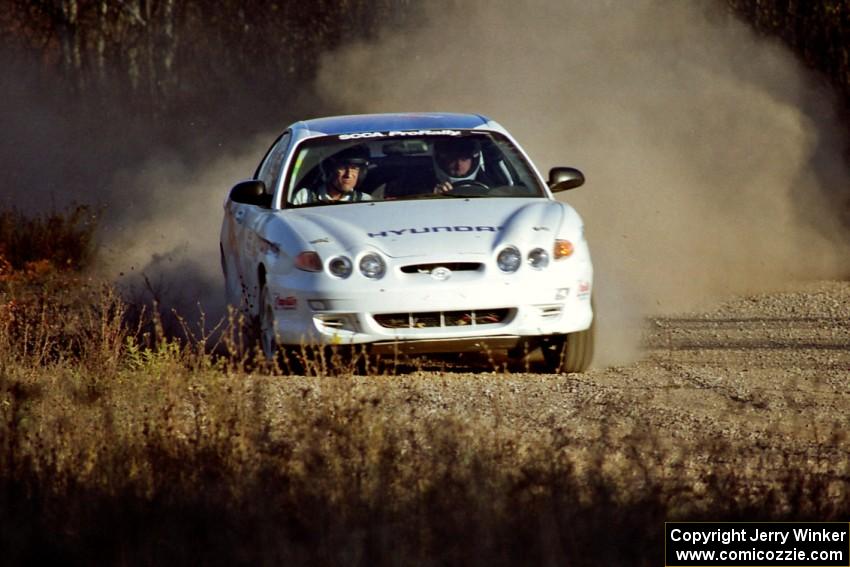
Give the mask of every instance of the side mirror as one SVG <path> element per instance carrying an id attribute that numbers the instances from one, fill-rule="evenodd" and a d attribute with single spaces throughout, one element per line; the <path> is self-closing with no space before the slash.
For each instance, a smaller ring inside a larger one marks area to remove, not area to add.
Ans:
<path id="1" fill-rule="evenodd" d="M 582 172 L 577 169 L 569 167 L 555 167 L 550 170 L 548 185 L 551 191 L 555 193 L 575 188 L 584 184 L 585 178 Z"/>
<path id="2" fill-rule="evenodd" d="M 264 182 L 260 180 L 247 180 L 236 184 L 230 191 L 229 197 L 233 202 L 254 205 L 264 207 L 271 207 L 271 195 L 266 194 L 266 188 Z"/>

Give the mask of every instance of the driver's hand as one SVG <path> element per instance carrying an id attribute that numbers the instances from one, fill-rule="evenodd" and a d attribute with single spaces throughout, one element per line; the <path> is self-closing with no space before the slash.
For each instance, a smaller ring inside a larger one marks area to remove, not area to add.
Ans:
<path id="1" fill-rule="evenodd" d="M 454 188 L 451 183 L 447 181 L 436 184 L 432 192 L 435 194 L 440 194 L 445 193 L 450 191 Z"/>

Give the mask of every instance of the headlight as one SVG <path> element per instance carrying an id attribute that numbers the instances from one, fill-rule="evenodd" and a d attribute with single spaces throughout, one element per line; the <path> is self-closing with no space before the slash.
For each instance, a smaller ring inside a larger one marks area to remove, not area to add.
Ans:
<path id="1" fill-rule="evenodd" d="M 529 252 L 528 257 L 528 262 L 533 268 L 538 269 L 543 269 L 548 265 L 549 261 L 549 255 L 546 251 L 541 248 L 536 248 Z"/>
<path id="2" fill-rule="evenodd" d="M 574 251 L 573 245 L 570 241 L 566 240 L 556 240 L 554 248 L 554 257 L 556 260 L 568 257 L 572 255 Z"/>
<path id="3" fill-rule="evenodd" d="M 497 264 L 500 270 L 507 273 L 511 273 L 517 271 L 522 261 L 519 251 L 514 246 L 508 246 L 499 253 L 497 257 Z"/>
<path id="4" fill-rule="evenodd" d="M 322 271 L 322 264 L 321 259 L 317 253 L 313 251 L 303 251 L 296 256 L 295 261 L 295 266 L 299 269 L 312 272 L 318 272 Z"/>
<path id="5" fill-rule="evenodd" d="M 359 266 L 361 273 L 366 277 L 372 279 L 379 279 L 384 275 L 386 267 L 382 258 L 378 255 L 374 253 L 369 253 L 360 258 Z"/>
<path id="6" fill-rule="evenodd" d="M 352 271 L 352 264 L 350 259 L 344 256 L 338 256 L 331 259 L 328 265 L 328 270 L 332 275 L 343 279 L 349 277 Z"/>

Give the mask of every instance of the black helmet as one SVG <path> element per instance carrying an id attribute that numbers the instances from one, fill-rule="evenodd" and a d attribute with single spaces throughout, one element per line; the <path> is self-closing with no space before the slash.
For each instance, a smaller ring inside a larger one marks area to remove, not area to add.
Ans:
<path id="1" fill-rule="evenodd" d="M 362 145 L 355 145 L 347 148 L 331 156 L 324 161 L 328 166 L 322 165 L 323 178 L 327 181 L 333 177 L 333 170 L 342 165 L 354 165 L 358 167 L 359 171 L 356 187 L 354 188 L 359 188 L 362 184 L 368 171 L 369 161 L 370 154 L 368 148 Z"/>
<path id="2" fill-rule="evenodd" d="M 329 158 L 330 163 L 335 167 L 344 164 L 358 165 L 364 168 L 369 165 L 369 149 L 361 145 L 357 145 L 345 149 L 335 154 Z"/>

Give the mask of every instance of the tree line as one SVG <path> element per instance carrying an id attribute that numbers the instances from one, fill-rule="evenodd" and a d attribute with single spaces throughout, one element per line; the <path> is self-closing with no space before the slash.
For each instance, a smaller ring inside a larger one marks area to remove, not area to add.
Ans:
<path id="1" fill-rule="evenodd" d="M 355 36 L 361 39 L 373 37 L 381 26 L 406 18 L 417 12 L 412 0 L 290 0 L 272 1 L 218 0 L 213 3 L 202 0 L 2 0 L 0 11 L 0 46 L 6 58 L 29 65 L 35 57 L 42 78 L 60 79 L 66 92 L 91 97 L 106 96 L 126 101 L 131 109 L 149 118 L 181 111 L 205 97 L 217 101 L 249 91 L 261 92 L 266 85 L 284 86 L 311 77 L 319 54 Z"/>
<path id="2" fill-rule="evenodd" d="M 129 110 L 148 119 L 189 112 L 201 114 L 249 91 L 254 96 L 282 96 L 288 86 L 312 77 L 318 55 L 350 39 L 370 39 L 384 26 L 414 21 L 424 3 L 413 0 L 287 0 L 259 2 L 255 0 L 217 0 L 214 4 L 201 0 L 0 0 L 0 47 L 5 54 L 30 61 L 35 57 L 39 71 L 53 79 L 60 76 L 64 92 L 92 98 L 105 97 L 126 101 Z M 850 99 L 850 0 L 715 0 L 724 3 L 729 11 L 752 25 L 760 33 L 781 38 L 811 67 L 827 75 L 847 103 Z M 210 108 L 195 108 L 204 99 Z M 257 100 L 258 108 L 272 101 Z"/>

